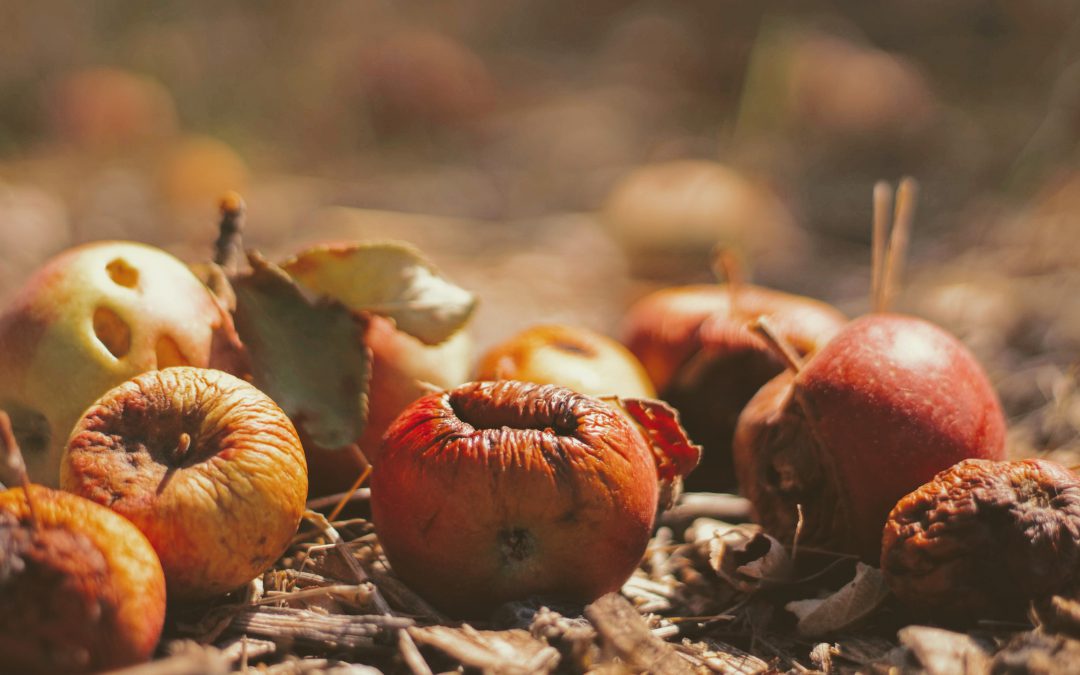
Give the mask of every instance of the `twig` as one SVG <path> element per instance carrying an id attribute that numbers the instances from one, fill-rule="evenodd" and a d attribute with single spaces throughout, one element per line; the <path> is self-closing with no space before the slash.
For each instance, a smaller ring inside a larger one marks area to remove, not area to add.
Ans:
<path id="1" fill-rule="evenodd" d="M 883 304 L 882 285 L 885 267 L 886 242 L 891 223 L 892 202 L 893 196 L 891 187 L 884 181 L 879 181 L 874 185 L 873 194 L 872 256 L 871 277 L 871 305 L 876 313 L 883 311 Z"/>
<path id="2" fill-rule="evenodd" d="M 242 257 L 242 232 L 246 209 L 246 205 L 242 197 L 237 192 L 229 191 L 220 199 L 219 206 L 221 217 L 219 223 L 219 233 L 214 245 L 215 249 L 214 262 L 221 267 L 228 273 L 235 272 Z"/>
<path id="3" fill-rule="evenodd" d="M 804 365 L 802 358 L 792 346 L 777 333 L 766 316 L 760 316 L 748 324 L 748 328 L 766 342 L 772 352 L 782 360 L 787 369 L 797 374 L 801 371 Z"/>
<path id="4" fill-rule="evenodd" d="M 713 274 L 727 283 L 731 315 L 738 315 L 738 303 L 745 281 L 742 267 L 737 257 L 729 248 L 718 244 L 713 250 L 712 259 Z"/>
<path id="5" fill-rule="evenodd" d="M 352 497 L 370 475 L 372 471 L 372 466 L 368 464 L 354 482 L 350 489 L 341 497 L 327 518 L 332 523 L 340 514 L 345 507 L 352 499 Z M 347 451 L 355 452 L 359 454 L 359 450 L 354 443 Z"/>
<path id="6" fill-rule="evenodd" d="M 433 673 L 421 654 L 413 639 L 406 630 L 399 631 L 398 644 L 399 651 L 406 665 L 414 675 L 433 675 Z"/>
<path id="7" fill-rule="evenodd" d="M 885 264 L 884 276 L 881 282 L 881 307 L 876 311 L 886 311 L 891 304 L 892 298 L 899 286 L 909 241 L 917 201 L 918 187 L 916 181 L 908 176 L 901 180 L 896 196 L 894 217 Z"/>
<path id="8" fill-rule="evenodd" d="M 31 486 L 23 455 L 13 431 L 13 427 L 10 417 L 6 411 L 0 409 L 0 444 L 2 444 L 2 467 L 3 471 L 0 475 L 4 482 L 22 485 L 27 503 L 31 525 L 34 530 L 38 530 L 40 525 L 34 503 L 34 498 L 31 493 Z"/>

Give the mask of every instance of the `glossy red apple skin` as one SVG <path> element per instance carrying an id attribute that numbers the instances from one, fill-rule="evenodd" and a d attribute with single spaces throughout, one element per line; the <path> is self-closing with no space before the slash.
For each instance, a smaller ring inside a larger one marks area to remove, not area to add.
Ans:
<path id="1" fill-rule="evenodd" d="M 604 402 L 558 386 L 505 380 L 468 383 L 451 391 L 428 395 L 408 407 L 385 435 L 382 457 L 372 474 L 371 505 L 376 532 L 396 574 L 437 607 L 456 617 L 482 617 L 503 602 L 537 595 L 582 604 L 621 587 L 639 563 L 650 536 L 658 501 L 657 468 L 649 445 L 626 417 Z"/>
<path id="2" fill-rule="evenodd" d="M 785 373 L 768 384 L 751 401 L 740 418 L 735 440 L 735 463 L 741 487 L 753 503 L 758 520 L 777 536 L 791 539 L 797 519 L 796 504 L 802 504 L 804 521 L 801 543 L 855 553 L 872 562 L 880 556 L 882 529 L 889 513 L 898 500 L 952 465 L 966 458 L 1001 459 L 1005 457 L 1005 421 L 999 400 L 983 369 L 963 344 L 939 327 L 918 318 L 891 314 L 872 314 L 853 321 L 805 364 L 798 374 Z"/>
<path id="3" fill-rule="evenodd" d="M 623 342 L 644 366 L 660 397 L 679 411 L 682 423 L 693 441 L 704 447 L 701 465 L 687 479 L 686 488 L 692 490 L 725 490 L 735 486 L 730 449 L 736 422 L 744 406 L 761 387 L 785 368 L 783 363 L 760 337 L 747 328 L 751 321 L 766 316 L 779 337 L 804 356 L 816 352 L 848 321 L 844 315 L 830 305 L 813 299 L 751 285 L 740 286 L 733 304 L 731 286 L 725 285 L 694 285 L 660 290 L 641 299 L 630 310 L 624 323 Z"/>

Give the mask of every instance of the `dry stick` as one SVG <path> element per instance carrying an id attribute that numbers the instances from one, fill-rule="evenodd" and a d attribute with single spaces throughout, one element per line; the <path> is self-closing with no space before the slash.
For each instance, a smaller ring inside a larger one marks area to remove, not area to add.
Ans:
<path id="1" fill-rule="evenodd" d="M 765 341 L 773 353 L 783 361 L 787 369 L 798 375 L 804 365 L 802 357 L 797 352 L 788 342 L 778 335 L 767 317 L 762 316 L 749 323 L 748 328 Z"/>
<path id="2" fill-rule="evenodd" d="M 370 475 L 372 471 L 372 467 L 369 463 L 364 469 L 344 496 L 338 502 L 326 519 L 332 522 L 335 521 L 337 517 L 345 507 L 347 503 L 351 500 L 352 496 L 361 486 Z M 350 450 L 356 446 L 350 446 Z"/>
<path id="3" fill-rule="evenodd" d="M 882 285 L 885 267 L 886 243 L 890 224 L 892 208 L 892 190 L 886 181 L 880 181 L 875 184 L 873 191 L 872 260 L 871 275 L 871 305 L 875 312 L 883 311 L 883 304 Z"/>
<path id="4" fill-rule="evenodd" d="M 726 281 L 729 291 L 730 312 L 733 316 L 738 314 L 738 300 L 745 285 L 745 281 L 742 267 L 736 255 L 727 247 L 717 245 L 713 250 L 713 257 L 712 264 L 714 275 Z"/>
<path id="5" fill-rule="evenodd" d="M 791 549 L 791 560 L 794 562 L 797 558 L 799 544 L 805 522 L 803 506 L 800 503 L 796 505 L 798 517 Z"/>
<path id="6" fill-rule="evenodd" d="M 242 251 L 242 231 L 246 209 L 246 205 L 242 197 L 237 192 L 229 191 L 221 199 L 219 203 L 221 218 L 219 224 L 219 235 L 215 243 L 215 249 L 214 262 L 223 268 L 227 273 L 236 271 Z"/>
<path id="7" fill-rule="evenodd" d="M 881 289 L 882 307 L 877 311 L 887 311 L 899 284 L 908 245 L 917 199 L 918 186 L 915 180 L 906 176 L 901 180 L 897 193 L 893 226 L 890 237 Z"/>
<path id="8" fill-rule="evenodd" d="M 3 452 L 0 458 L 4 465 L 4 475 L 6 480 L 19 483 L 23 488 L 26 497 L 31 525 L 35 530 L 39 529 L 40 525 L 34 503 L 34 498 L 31 494 L 29 477 L 21 450 L 15 437 L 10 417 L 6 411 L 0 409 L 0 442 Z"/>

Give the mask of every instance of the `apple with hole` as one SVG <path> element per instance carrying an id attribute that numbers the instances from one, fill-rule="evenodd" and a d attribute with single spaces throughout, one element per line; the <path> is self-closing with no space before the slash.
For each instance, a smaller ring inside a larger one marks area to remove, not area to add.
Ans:
<path id="1" fill-rule="evenodd" d="M 582 327 L 554 324 L 533 326 L 492 347 L 480 358 L 476 380 L 510 379 L 547 384 L 557 384 L 591 396 L 614 396 L 638 398 L 655 398 L 655 390 L 640 362 L 620 343 L 599 333 Z"/>
<path id="2" fill-rule="evenodd" d="M 104 507 L 68 493 L 34 485 L 28 487 L 33 510 L 23 487 L 0 492 L 0 655 L 0 673 L 98 672 L 133 665 L 150 659 L 161 635 L 166 610 L 166 588 L 160 561 L 144 535 L 126 519 Z"/>
<path id="3" fill-rule="evenodd" d="M 650 537 L 658 499 L 658 470 L 651 446 L 629 419 L 604 402 L 557 386 L 505 380 L 469 383 L 452 390 L 425 396 L 406 409 L 385 435 L 381 457 L 372 474 L 371 507 L 377 534 L 396 574 L 437 607 L 456 617 L 483 617 L 502 602 L 538 595 L 582 604 L 619 588 L 636 568 Z"/>
<path id="4" fill-rule="evenodd" d="M 695 285 L 663 289 L 646 296 L 631 307 L 624 321 L 623 343 L 640 360 L 662 399 L 677 409 L 690 437 L 704 448 L 701 466 L 687 480 L 687 489 L 712 490 L 729 489 L 735 484 L 731 456 L 732 437 L 739 414 L 758 389 L 784 369 L 783 361 L 746 325 L 762 316 L 768 317 L 782 337 L 803 356 L 816 352 L 836 334 L 847 320 L 843 314 L 824 302 L 749 284 L 728 283 L 709 285 Z"/>
<path id="5" fill-rule="evenodd" d="M 60 457 L 66 438 L 83 411 L 107 390 L 144 371 L 178 365 L 208 366 L 219 361 L 229 348 L 231 319 L 196 276 L 179 260 L 156 248 L 132 242 L 104 241 L 71 248 L 44 264 L 23 286 L 0 317 L 0 407 L 9 411 L 33 481 L 55 486 Z"/>
<path id="6" fill-rule="evenodd" d="M 240 587 L 272 565 L 283 553 L 297 530 L 307 498 L 307 471 L 303 450 L 292 422 L 270 398 L 250 384 L 221 371 L 183 366 L 144 373 L 108 391 L 86 411 L 72 432 L 60 466 L 62 488 L 107 506 L 132 521 L 147 537 L 161 558 L 171 600 L 199 600 Z"/>

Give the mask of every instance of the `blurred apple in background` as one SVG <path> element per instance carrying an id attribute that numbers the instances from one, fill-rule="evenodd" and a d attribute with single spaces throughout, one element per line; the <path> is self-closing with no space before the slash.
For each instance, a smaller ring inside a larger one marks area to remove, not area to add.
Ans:
<path id="1" fill-rule="evenodd" d="M 61 201 L 47 191 L 34 186 L 0 182 L 0 249 L 3 253 L 0 257 L 0 306 L 8 299 L 19 283 L 29 276 L 41 261 L 58 252 L 68 245 L 72 234 L 66 209 Z"/>
<path id="2" fill-rule="evenodd" d="M 476 380 L 498 380 L 507 379 L 546 384 L 557 384 L 589 396 L 611 396 L 649 398 L 655 397 L 655 391 L 643 367 L 636 357 L 617 341 L 585 328 L 565 325 L 540 325 L 524 330 L 490 349 L 480 360 Z"/>
<path id="3" fill-rule="evenodd" d="M 166 137 L 175 133 L 178 124 L 175 104 L 169 91 L 154 79 L 118 68 L 98 67 L 74 71 L 60 79 L 46 91 L 43 104 L 54 139 L 84 150 L 97 151 L 122 150 L 133 144 Z"/>
<path id="4" fill-rule="evenodd" d="M 57 484 L 60 454 L 72 428 L 85 408 L 108 389 L 143 371 L 175 365 L 209 366 L 231 323 L 210 293 L 183 263 L 157 248 L 130 242 L 95 242 L 70 249 L 47 262 L 24 285 L 0 317 L 0 407 L 9 411 L 33 481 L 48 485 Z"/>
<path id="5" fill-rule="evenodd" d="M 249 169 L 240 154 L 225 142 L 208 136 L 189 134 L 177 139 L 164 152 L 158 164 L 158 182 L 161 193 L 173 208 L 183 211 L 194 210 L 204 215 L 207 222 L 212 223 L 218 200 L 227 190 L 244 191 L 249 184 Z"/>
<path id="6" fill-rule="evenodd" d="M 646 276 L 677 277 L 688 269 L 707 269 L 712 249 L 718 243 L 739 253 L 766 276 L 779 275 L 807 254 L 808 241 L 781 200 L 767 187 L 722 164 L 701 160 L 680 160 L 643 166 L 626 175 L 613 189 L 603 209 L 603 219 L 615 238 L 626 248 L 634 271 Z"/>

